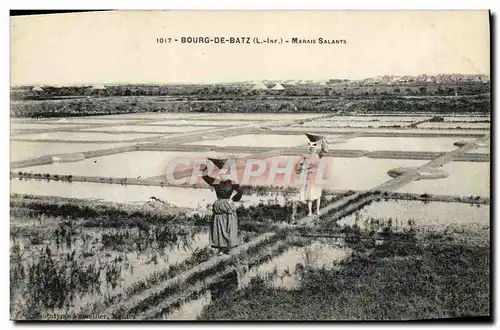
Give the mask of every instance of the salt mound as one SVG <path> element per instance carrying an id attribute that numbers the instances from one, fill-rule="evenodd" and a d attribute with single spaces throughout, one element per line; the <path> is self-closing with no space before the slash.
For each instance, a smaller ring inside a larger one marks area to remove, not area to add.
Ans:
<path id="1" fill-rule="evenodd" d="M 85 156 L 82 154 L 67 154 L 69 155 L 65 155 L 53 156 L 51 159 L 53 163 L 62 162 L 73 162 L 80 161 L 85 159 Z"/>
<path id="2" fill-rule="evenodd" d="M 174 204 L 169 202 L 153 196 L 146 202 L 146 204 L 152 207 L 159 208 L 157 207 L 166 208 L 174 208 L 178 207 Z"/>
<path id="3" fill-rule="evenodd" d="M 466 141 L 458 141 L 453 144 L 453 145 L 458 147 L 462 147 L 466 145 L 468 142 Z"/>
<path id="4" fill-rule="evenodd" d="M 443 170 L 434 168 L 430 169 L 429 169 L 418 171 L 419 177 L 421 179 L 434 179 L 445 178 L 449 176 L 449 174 Z"/>
<path id="5" fill-rule="evenodd" d="M 222 136 L 212 135 L 205 135 L 207 136 L 202 136 L 202 139 L 215 140 L 219 139 L 223 139 L 223 137 Z"/>
<path id="6" fill-rule="evenodd" d="M 388 175 L 394 178 L 404 174 L 410 171 L 416 171 L 419 177 L 415 180 L 428 179 L 434 179 L 445 178 L 449 176 L 449 174 L 443 170 L 435 168 L 422 169 L 418 170 L 417 168 L 411 167 L 398 167 L 400 168 L 395 168 L 388 171 Z"/>
<path id="7" fill-rule="evenodd" d="M 392 169 L 387 172 L 388 175 L 394 178 L 399 176 L 409 171 L 414 170 L 414 168 L 399 167 L 397 168 Z"/>

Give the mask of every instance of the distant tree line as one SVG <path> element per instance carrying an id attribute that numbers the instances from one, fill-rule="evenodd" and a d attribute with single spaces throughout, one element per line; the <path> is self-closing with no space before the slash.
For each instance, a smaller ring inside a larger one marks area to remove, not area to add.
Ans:
<path id="1" fill-rule="evenodd" d="M 249 86 L 237 85 L 233 86 L 217 85 L 134 85 L 108 86 L 103 90 L 94 90 L 91 86 L 45 87 L 40 91 L 34 91 L 29 88 L 19 88 L 11 90 L 11 100 L 41 100 L 48 99 L 81 98 L 148 96 L 163 96 L 193 99 L 207 99 L 220 100 L 237 98 L 274 96 L 289 97 L 336 97 L 354 95 L 372 96 L 383 95 L 407 95 L 411 96 L 442 95 L 476 95 L 490 92 L 490 84 L 474 83 L 463 83 L 459 85 L 432 85 L 379 86 L 360 86 L 343 84 L 322 86 L 318 85 L 300 85 L 296 86 L 286 85 L 284 90 L 254 90 Z"/>
<path id="2" fill-rule="evenodd" d="M 455 97 L 440 96 L 416 98 L 409 98 L 405 96 L 382 95 L 368 98 L 361 95 L 351 95 L 351 96 L 326 99 L 322 98 L 298 98 L 286 100 L 280 99 L 256 99 L 209 101 L 158 101 L 140 98 L 134 99 L 127 98 L 105 99 L 101 98 L 81 99 L 72 99 L 61 101 L 50 100 L 17 102 L 11 104 L 11 116 L 16 117 L 32 117 L 37 118 L 100 115 L 150 112 L 197 113 L 230 113 L 253 113 L 257 112 L 268 113 L 313 112 L 323 113 L 358 110 L 358 111 L 395 112 L 405 111 L 409 113 L 416 112 L 439 112 L 444 113 L 467 112 L 477 112 L 486 113 L 490 112 L 491 103 L 489 96 L 483 95 Z"/>

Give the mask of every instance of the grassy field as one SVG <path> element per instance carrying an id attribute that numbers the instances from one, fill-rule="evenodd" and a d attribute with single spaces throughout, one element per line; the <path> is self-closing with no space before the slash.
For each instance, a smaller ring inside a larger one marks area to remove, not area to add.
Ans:
<path id="1" fill-rule="evenodd" d="M 459 233 L 460 237 L 475 238 L 464 245 L 463 240 L 457 245 L 457 233 L 427 233 L 423 235 L 413 231 L 398 233 L 385 232 L 385 239 L 380 245 L 374 237 L 361 237 L 360 233 L 352 230 L 345 243 L 355 251 L 350 257 L 337 263 L 335 269 L 317 268 L 307 268 L 303 272 L 297 289 L 287 290 L 270 287 L 265 277 L 256 277 L 246 289 L 236 292 L 228 292 L 205 308 L 198 319 L 203 320 L 409 320 L 488 316 L 490 312 L 490 264 L 489 231 Z"/>

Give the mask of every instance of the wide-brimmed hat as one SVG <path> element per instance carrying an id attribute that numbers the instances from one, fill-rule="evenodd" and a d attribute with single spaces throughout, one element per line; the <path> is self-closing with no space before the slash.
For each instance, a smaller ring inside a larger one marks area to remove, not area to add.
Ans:
<path id="1" fill-rule="evenodd" d="M 317 142 L 322 140 L 323 138 L 323 136 L 309 133 L 305 133 L 305 134 L 309 140 L 310 144 L 316 145 Z"/>
<path id="2" fill-rule="evenodd" d="M 222 169 L 223 168 L 225 163 L 226 163 L 228 159 L 226 158 L 208 158 L 208 160 L 209 160 L 213 163 L 220 169 Z"/>
<path id="3" fill-rule="evenodd" d="M 309 133 L 305 133 L 305 134 L 310 141 L 313 142 L 317 142 L 323 139 L 323 136 L 321 135 L 313 134 Z"/>

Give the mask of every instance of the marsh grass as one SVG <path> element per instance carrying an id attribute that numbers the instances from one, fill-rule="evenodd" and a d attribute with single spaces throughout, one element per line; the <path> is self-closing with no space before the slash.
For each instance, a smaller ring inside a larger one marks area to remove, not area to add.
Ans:
<path id="1" fill-rule="evenodd" d="M 87 318 L 121 300 L 143 291 L 162 281 L 169 279 L 211 258 L 215 253 L 208 247 L 191 247 L 195 239 L 198 245 L 204 241 L 197 236 L 205 237 L 210 216 L 196 214 L 189 216 L 175 210 L 155 210 L 104 203 L 59 200 L 49 198 L 15 197 L 11 198 L 11 213 L 11 318 L 16 319 L 46 319 L 50 313 L 63 313 L 78 319 Z M 241 230 L 239 234 L 241 242 L 248 242 L 258 232 Z M 135 279 L 135 272 L 139 272 L 142 266 L 141 278 Z M 183 256 L 171 258 L 170 254 L 179 252 Z"/>
<path id="2" fill-rule="evenodd" d="M 38 319 L 43 317 L 43 311 L 51 310 L 70 306 L 77 295 L 100 293 L 101 282 L 100 277 L 103 268 L 94 264 L 84 265 L 83 261 L 78 258 L 75 251 L 68 253 L 62 258 L 54 256 L 51 250 L 48 246 L 42 249 L 39 255 L 26 263 L 22 263 L 22 254 L 26 253 L 16 244 L 12 249 L 11 262 L 11 277 L 14 281 L 11 291 L 12 298 L 23 297 L 18 300 L 23 306 L 17 305 L 17 309 L 11 310 L 13 319 Z M 107 275 L 108 283 L 112 285 L 116 279 L 118 271 L 110 265 L 104 268 Z"/>
<path id="3" fill-rule="evenodd" d="M 290 201 L 284 205 L 285 206 L 269 201 L 266 203 L 261 203 L 247 207 L 239 207 L 237 211 L 239 226 L 242 230 L 262 232 L 268 230 L 271 225 L 290 221 L 292 213 L 292 205 Z M 336 200 L 348 195 L 350 194 L 343 194 L 341 195 L 329 196 L 323 195 L 320 200 L 320 207 L 322 208 Z M 305 217 L 308 212 L 306 203 L 298 203 L 295 217 L 298 219 Z"/>
<path id="4" fill-rule="evenodd" d="M 142 252 L 148 249 L 155 249 L 158 251 L 162 251 L 166 249 L 182 249 L 186 250 L 200 233 L 204 231 L 203 228 L 192 226 L 154 226 L 146 225 L 138 227 L 136 230 L 113 230 L 102 234 L 102 248 L 105 249 L 120 251 L 135 251 Z"/>

